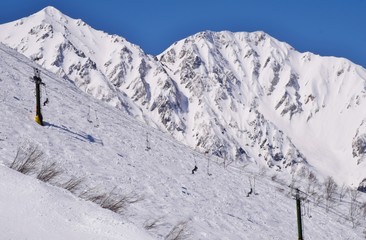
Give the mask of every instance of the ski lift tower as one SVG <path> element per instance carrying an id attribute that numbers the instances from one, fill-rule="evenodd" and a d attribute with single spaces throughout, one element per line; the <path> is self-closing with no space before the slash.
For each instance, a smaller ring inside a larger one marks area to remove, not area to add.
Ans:
<path id="1" fill-rule="evenodd" d="M 301 200 L 302 200 L 300 196 L 300 191 L 297 187 L 295 196 L 296 202 L 297 219 L 298 231 L 298 240 L 303 240 L 303 225 L 302 221 L 301 204 Z"/>
<path id="2" fill-rule="evenodd" d="M 34 72 L 33 81 L 35 82 L 36 86 L 36 113 L 35 120 L 39 125 L 43 126 L 43 117 L 41 111 L 41 96 L 40 85 L 44 85 L 41 78 L 40 77 L 40 73 L 39 69 L 35 68 L 34 67 Z"/>

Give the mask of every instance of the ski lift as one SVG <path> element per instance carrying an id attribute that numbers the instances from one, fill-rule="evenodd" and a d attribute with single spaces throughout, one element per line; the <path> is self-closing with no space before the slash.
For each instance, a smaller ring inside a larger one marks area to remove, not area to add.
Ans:
<path id="1" fill-rule="evenodd" d="M 301 215 L 303 216 L 307 216 L 308 218 L 312 218 L 311 210 L 310 205 L 310 201 L 307 199 L 303 199 L 306 201 L 302 202 L 301 206 L 302 210 L 302 211 Z"/>
<path id="2" fill-rule="evenodd" d="M 308 218 L 312 218 L 311 209 L 310 205 L 310 201 L 307 201 L 307 214 Z"/>
<path id="3" fill-rule="evenodd" d="M 93 123 L 92 122 L 90 114 L 90 107 L 89 105 L 87 116 L 87 120 L 89 123 Z"/>
<path id="4" fill-rule="evenodd" d="M 97 112 L 98 111 L 94 110 L 95 114 L 95 122 L 94 127 L 98 128 L 100 126 L 99 122 L 100 124 L 99 118 L 97 114 Z"/>
<path id="5" fill-rule="evenodd" d="M 40 70 L 37 68 L 33 68 L 34 72 L 34 77 L 39 78 L 40 78 Z"/>
<path id="6" fill-rule="evenodd" d="M 301 202 L 301 216 L 306 216 L 306 207 L 304 202 Z"/>
<path id="7" fill-rule="evenodd" d="M 49 99 L 47 89 L 45 84 L 43 84 L 44 86 L 44 90 L 46 97 L 45 101 L 43 102 L 43 106 L 45 106 L 49 103 Z"/>
<path id="8" fill-rule="evenodd" d="M 144 150 L 149 151 L 151 148 L 149 140 L 149 134 L 147 131 L 146 136 L 146 149 Z"/>
<path id="9" fill-rule="evenodd" d="M 97 112 L 98 111 L 94 110 L 94 119 L 95 119 L 94 123 L 94 127 L 97 128 L 101 125 L 100 124 L 99 118 L 97 114 Z M 91 108 L 89 105 L 87 116 L 87 120 L 89 123 L 93 123 L 93 121 L 91 115 Z"/>

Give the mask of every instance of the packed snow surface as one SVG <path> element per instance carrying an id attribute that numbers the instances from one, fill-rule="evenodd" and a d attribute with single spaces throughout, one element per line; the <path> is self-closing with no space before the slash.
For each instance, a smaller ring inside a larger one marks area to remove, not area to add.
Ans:
<path id="1" fill-rule="evenodd" d="M 95 204 L 78 199 L 69 193 L 43 183 L 14 171 L 10 171 L 5 166 L 0 166 L 0 174 L 1 178 L 0 189 L 1 200 L 0 207 L 0 223 L 2 227 L 1 239 L 8 240 L 12 239 L 16 240 L 27 239 L 31 240 L 52 239 L 52 240 L 79 239 L 102 240 L 100 239 L 117 240 L 140 240 L 155 239 L 144 232 L 142 228 L 138 228 L 121 217 L 107 210 L 96 207 Z"/>

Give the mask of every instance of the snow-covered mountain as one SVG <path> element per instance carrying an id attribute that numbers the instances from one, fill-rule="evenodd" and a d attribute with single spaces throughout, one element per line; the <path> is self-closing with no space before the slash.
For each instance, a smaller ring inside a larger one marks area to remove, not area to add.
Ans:
<path id="1" fill-rule="evenodd" d="M 161 54 L 155 57 L 146 54 L 137 46 L 118 36 L 113 36 L 93 29 L 82 21 L 69 18 L 51 6 L 29 17 L 0 26 L 0 41 L 22 53 L 50 71 L 70 80 L 87 93 L 110 104 L 151 125 L 171 134 L 177 140 L 200 151 L 233 161 L 256 162 L 279 170 L 317 172 L 324 176 L 332 176 L 340 183 L 344 182 L 356 188 L 365 177 L 366 121 L 366 71 L 348 60 L 330 57 L 322 57 L 309 53 L 300 53 L 287 44 L 279 41 L 262 32 L 244 33 L 218 32 L 202 32 L 177 42 Z"/>
<path id="2" fill-rule="evenodd" d="M 7 24 L 2 25 L 1 41 L 11 47 L 30 58 L 39 64 L 62 77 L 72 80 L 79 88 L 97 98 L 125 111 L 141 120 L 145 119 L 150 124 L 169 129 L 180 127 L 179 119 L 175 120 L 165 109 L 170 109 L 173 113 L 179 111 L 179 105 L 177 101 L 179 93 L 172 87 L 166 86 L 174 86 L 159 62 L 155 61 L 153 57 L 145 54 L 139 47 L 130 43 L 123 38 L 115 35 L 110 35 L 93 29 L 81 20 L 71 19 L 52 7 L 48 7 L 27 18 Z"/>
<path id="3" fill-rule="evenodd" d="M 194 35 L 175 44 L 158 57 L 171 77 L 189 98 L 192 107 L 195 111 L 195 116 L 211 116 L 210 126 L 217 126 L 208 129 L 216 132 L 211 134 L 201 124 L 201 118 L 192 118 L 192 130 L 195 134 L 198 144 L 207 144 L 210 140 L 203 138 L 208 136 L 212 139 L 220 139 L 224 146 L 232 144 L 230 150 L 236 145 L 242 147 L 249 156 L 266 160 L 269 166 L 274 165 L 285 167 L 294 162 L 306 162 L 326 176 L 330 175 L 341 181 L 356 185 L 365 177 L 366 165 L 363 161 L 365 151 L 366 85 L 366 70 L 345 59 L 330 57 L 322 57 L 309 53 L 299 53 L 286 43 L 282 43 L 262 32 L 247 33 L 215 32 L 207 31 Z"/>
<path id="4" fill-rule="evenodd" d="M 321 197 L 325 191 L 323 186 L 309 178 L 296 174 L 290 179 L 272 169 L 263 169 L 254 164 L 234 163 L 226 167 L 220 158 L 199 153 L 176 141 L 165 133 L 147 126 L 124 113 L 84 93 L 73 84 L 40 67 L 41 77 L 46 86 L 49 103 L 42 108 L 45 126 L 38 125 L 34 120 L 35 110 L 34 82 L 28 80 L 33 74 L 33 68 L 39 65 L 0 43 L 0 110 L 2 114 L 0 128 L 0 211 L 1 239 L 7 240 L 14 239 L 42 240 L 55 239 L 82 240 L 99 239 L 142 240 L 154 239 L 161 240 L 183 239 L 192 240 L 239 240 L 294 239 L 297 235 L 295 200 L 288 185 L 300 188 L 307 201 L 302 201 L 304 235 L 305 239 L 359 240 L 364 239 L 364 215 L 360 212 L 350 214 L 350 195 L 343 196 L 343 201 L 337 200 L 335 207 L 327 212 L 325 208 L 326 201 Z M 24 175 L 9 168 L 19 149 L 26 152 L 29 146 L 37 146 L 44 156 L 36 164 L 36 170 Z M 84 196 L 111 192 L 132 199 L 119 214 L 102 208 Z M 36 179 L 38 170 L 55 162 L 62 171 L 60 175 L 46 183 Z M 70 192 L 62 187 L 70 178 L 83 180 L 80 186 Z M 359 196 L 357 201 L 363 203 L 366 199 Z M 194 174 L 190 173 L 195 165 L 198 169 Z M 173 237 L 181 231 L 180 238 Z M 353 222 L 348 219 L 353 216 Z"/>

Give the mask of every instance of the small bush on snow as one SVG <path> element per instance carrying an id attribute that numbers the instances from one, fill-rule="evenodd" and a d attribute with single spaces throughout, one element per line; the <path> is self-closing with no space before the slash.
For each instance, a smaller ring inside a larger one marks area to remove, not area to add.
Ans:
<path id="1" fill-rule="evenodd" d="M 37 179 L 38 179 L 44 182 L 48 182 L 58 176 L 63 173 L 63 170 L 58 166 L 56 162 L 52 162 L 54 163 L 44 165 L 41 169 L 39 173 L 37 175 Z"/>
<path id="2" fill-rule="evenodd" d="M 75 194 L 77 190 L 79 190 L 81 185 L 84 181 L 84 178 L 71 177 L 69 180 L 64 183 L 58 186 L 65 189 L 69 191 L 74 194 Z"/>
<path id="3" fill-rule="evenodd" d="M 99 190 L 95 188 L 91 188 L 79 194 L 79 197 L 87 201 L 90 201 L 95 203 L 99 205 L 103 208 L 108 209 L 114 212 L 119 213 L 123 212 L 129 205 L 140 201 L 144 199 L 140 196 L 136 194 L 132 193 L 124 195 L 122 194 L 118 194 L 114 193 L 114 189 L 108 193 L 109 192 L 102 192 Z"/>
<path id="4" fill-rule="evenodd" d="M 143 225 L 143 227 L 147 230 L 151 230 L 156 228 L 163 224 L 161 221 L 161 218 L 157 218 L 159 219 L 150 219 L 145 221 Z"/>
<path id="5" fill-rule="evenodd" d="M 165 238 L 165 240 L 184 240 L 189 238 L 191 234 L 189 232 L 188 226 L 188 222 L 184 221 L 177 223 L 171 230 Z"/>
<path id="6" fill-rule="evenodd" d="M 43 161 L 44 155 L 43 151 L 41 151 L 37 145 L 33 144 L 28 144 L 18 148 L 16 156 L 13 161 L 10 165 L 9 167 L 12 169 L 24 174 L 30 174 L 34 173 L 37 169 L 39 164 Z"/>

